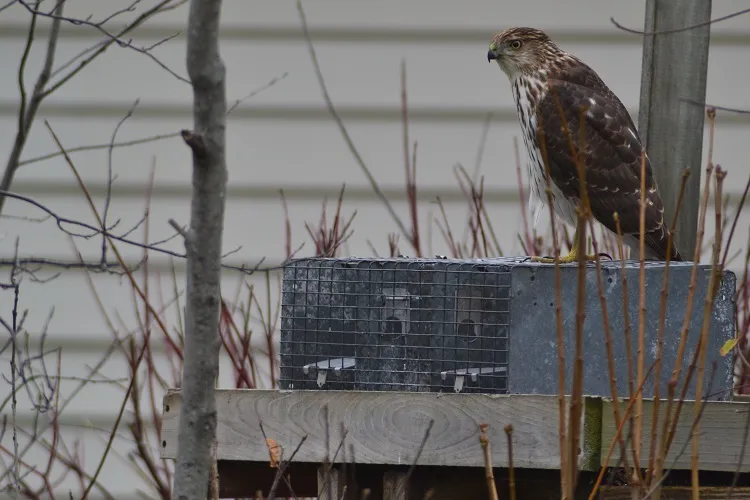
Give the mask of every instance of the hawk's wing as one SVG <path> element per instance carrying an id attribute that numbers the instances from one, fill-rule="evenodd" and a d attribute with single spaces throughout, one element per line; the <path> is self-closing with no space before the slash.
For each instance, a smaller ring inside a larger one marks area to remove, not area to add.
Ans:
<path id="1" fill-rule="evenodd" d="M 549 89 L 537 108 L 537 120 L 544 134 L 551 178 L 566 196 L 579 199 L 579 187 L 577 166 L 571 152 L 570 137 L 578 150 L 581 145 L 581 127 L 582 109 L 586 108 L 583 135 L 583 159 L 592 215 L 610 230 L 617 232 L 613 214 L 618 213 L 623 235 L 639 236 L 642 145 L 632 120 L 622 104 L 601 82 L 595 74 L 581 81 L 595 85 L 581 85 L 575 81 L 548 80 Z M 662 201 L 659 195 L 648 157 L 645 161 L 646 185 L 645 243 L 662 259 L 666 258 L 668 228 L 664 222 Z M 563 111 L 570 134 L 563 131 L 563 126 L 555 96 Z M 673 245 L 671 255 L 671 260 L 682 260 Z"/>

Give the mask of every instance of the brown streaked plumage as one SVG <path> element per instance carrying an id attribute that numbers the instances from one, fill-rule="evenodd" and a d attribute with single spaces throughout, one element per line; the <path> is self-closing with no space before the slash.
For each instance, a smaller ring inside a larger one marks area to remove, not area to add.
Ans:
<path id="1" fill-rule="evenodd" d="M 523 27 L 513 27 L 496 34 L 489 45 L 488 61 L 495 60 L 509 78 L 526 148 L 530 161 L 528 166 L 531 179 L 532 200 L 536 196 L 535 221 L 542 202 L 547 202 L 545 169 L 538 138 L 543 137 L 549 165 L 554 208 L 557 215 L 577 229 L 576 207 L 579 201 L 580 189 L 577 167 L 570 148 L 570 135 L 564 131 L 558 105 L 562 108 L 565 120 L 576 147 L 580 146 L 581 117 L 585 114 L 583 148 L 583 164 L 586 170 L 586 183 L 593 217 L 612 232 L 616 231 L 614 212 L 618 214 L 625 243 L 632 248 L 637 256 L 639 251 L 642 143 L 631 117 L 617 96 L 608 88 L 595 71 L 575 56 L 562 50 L 541 30 Z M 666 260 L 669 229 L 664 220 L 664 209 L 649 159 L 645 156 L 646 187 L 645 242 L 647 259 Z M 575 260 L 578 249 L 575 245 L 569 256 L 560 259 L 569 263 Z M 671 261 L 683 260 L 673 243 L 671 250 Z"/>

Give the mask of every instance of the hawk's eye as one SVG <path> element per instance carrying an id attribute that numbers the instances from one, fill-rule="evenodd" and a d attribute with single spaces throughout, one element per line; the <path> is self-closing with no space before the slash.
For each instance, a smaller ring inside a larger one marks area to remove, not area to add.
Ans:
<path id="1" fill-rule="evenodd" d="M 517 50 L 521 48 L 522 44 L 523 43 L 519 40 L 513 40 L 509 42 L 509 47 L 514 50 Z"/>

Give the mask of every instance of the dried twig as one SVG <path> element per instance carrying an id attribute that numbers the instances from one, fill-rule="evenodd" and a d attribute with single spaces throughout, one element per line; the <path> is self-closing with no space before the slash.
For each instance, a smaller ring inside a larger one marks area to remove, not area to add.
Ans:
<path id="1" fill-rule="evenodd" d="M 305 14 L 300 0 L 297 0 L 297 7 L 299 14 L 302 27 L 303 35 L 307 44 L 318 82 L 328 109 L 330 113 L 337 125 L 346 143 L 355 160 L 367 178 L 374 192 L 383 203 L 391 216 L 392 219 L 404 236 L 409 238 L 409 232 L 406 227 L 385 195 L 361 156 L 353 142 L 337 111 L 329 94 L 319 65 L 317 56 L 309 33 Z"/>
<path id="2" fill-rule="evenodd" d="M 419 220 L 417 190 L 416 175 L 416 164 L 417 142 L 414 143 L 413 152 L 410 156 L 410 148 L 408 126 L 409 125 L 406 75 L 406 62 L 402 59 L 401 68 L 401 98 L 403 130 L 403 142 L 404 168 L 406 176 L 406 194 L 409 207 L 411 222 L 411 230 L 409 236 L 410 243 L 417 257 L 422 256 L 422 252 L 420 240 Z"/>
<path id="3" fill-rule="evenodd" d="M 107 226 L 107 220 L 111 203 L 112 185 L 114 181 L 113 172 L 113 157 L 114 145 L 119 131 L 122 126 L 132 115 L 139 103 L 140 99 L 136 99 L 132 106 L 118 122 L 112 134 L 108 151 L 107 174 L 107 179 L 104 206 L 102 213 L 102 230 L 106 230 Z M 106 263 L 107 237 L 103 235 L 102 240 L 101 262 Z"/>
<path id="4" fill-rule="evenodd" d="M 48 40 L 44 62 L 31 95 L 27 101 L 27 91 L 24 80 L 24 75 L 28 58 L 34 39 L 37 20 L 37 11 L 32 13 L 27 41 L 18 72 L 18 81 L 20 93 L 20 103 L 18 115 L 18 126 L 13 146 L 8 158 L 0 185 L 0 213 L 2 213 L 6 197 L 2 193 L 9 190 L 18 167 L 20 158 L 25 146 L 38 109 L 46 95 L 45 88 L 49 80 L 54 63 L 60 28 L 60 19 L 53 20 Z M 53 13 L 58 16 L 62 15 L 65 2 L 57 2 Z"/>
<path id="5" fill-rule="evenodd" d="M 121 13 L 132 10 L 132 8 L 142 0 L 137 0 L 128 7 L 109 15 L 103 21 L 95 22 L 85 19 L 64 17 L 59 12 L 47 13 L 32 7 L 24 0 L 18 0 L 19 4 L 23 5 L 32 15 L 51 18 L 55 22 L 59 23 L 62 21 L 78 26 L 87 26 L 95 29 L 107 38 L 112 42 L 116 43 L 119 47 L 131 49 L 148 57 L 163 69 L 180 81 L 188 84 L 192 83 L 171 69 L 151 52 L 156 47 L 178 36 L 180 33 L 174 34 L 148 47 L 138 47 L 133 44 L 132 40 L 125 40 L 121 37 L 125 34 L 123 33 L 116 35 L 109 32 L 104 26 L 105 23 Z M 165 5 L 173 0 L 169 0 L 163 4 Z M 56 2 L 60 5 L 66 2 Z"/>
<path id="6" fill-rule="evenodd" d="M 636 375 L 639 385 L 644 379 L 645 343 L 646 302 L 645 251 L 646 189 L 646 155 L 644 150 L 641 155 L 640 186 L 639 227 L 639 303 L 638 336 Z M 641 391 L 636 397 L 635 426 L 633 430 L 635 442 L 637 447 L 637 456 L 641 458 L 643 427 L 643 395 Z M 640 468 L 640 460 L 635 466 Z M 658 380 L 654 383 L 659 384 Z"/>
<path id="7" fill-rule="evenodd" d="M 721 106 L 693 100 L 682 96 L 679 100 L 698 106 L 711 109 L 724 111 L 737 114 L 750 114 L 750 110 Z"/>
<path id="8" fill-rule="evenodd" d="M 513 462 L 513 454 L 512 439 L 513 427 L 511 424 L 507 424 L 504 429 L 506 433 L 508 446 L 508 457 L 509 463 L 508 467 L 509 477 L 509 484 L 510 500 L 516 500 L 515 474 Z"/>
<path id="9" fill-rule="evenodd" d="M 406 488 L 420 458 L 435 422 L 435 421 L 432 417 L 429 421 L 423 437 L 419 447 L 409 468 L 405 476 L 403 481 L 399 482 L 400 486 L 399 490 Z M 397 491 L 397 498 L 404 492 Z"/>
<path id="10" fill-rule="evenodd" d="M 17 399 L 16 395 L 17 385 L 17 376 L 20 372 L 18 366 L 18 362 L 17 358 L 18 348 L 17 342 L 21 329 L 19 322 L 18 310 L 20 285 L 15 269 L 10 272 L 10 285 L 13 290 L 13 305 L 11 313 L 11 324 L 9 325 L 0 318 L 0 320 L 8 332 L 10 339 L 9 343 L 11 351 L 10 367 L 11 373 L 11 424 L 13 448 L 13 462 L 11 468 L 11 480 L 10 487 L 16 492 L 20 492 L 21 488 L 21 481 L 19 447 L 17 420 Z M 19 241 L 16 238 L 15 251 L 15 255 L 17 258 Z"/>
<path id="11" fill-rule="evenodd" d="M 750 435 L 750 411 L 745 410 L 746 416 L 741 447 L 736 467 L 730 487 L 727 493 L 727 499 L 731 498 L 734 489 L 738 484 L 742 471 L 743 460 L 746 450 L 748 438 Z"/>
<path id="12" fill-rule="evenodd" d="M 276 498 L 276 492 L 280 479 L 284 479 L 290 489 L 291 489 L 291 485 L 285 474 L 287 469 L 298 452 L 308 437 L 306 433 L 300 440 L 300 441 L 291 454 L 288 459 L 282 461 L 279 465 L 270 489 L 267 498 L 272 499 Z M 260 429 L 265 441 L 268 442 L 268 438 L 263 427 L 261 419 L 259 422 Z"/>
<path id="13" fill-rule="evenodd" d="M 739 205 L 735 213 L 727 241 L 726 241 L 724 254 L 722 258 L 721 265 L 722 268 L 726 268 L 727 258 L 739 219 L 741 214 L 750 189 L 750 176 L 749 176 L 742 194 Z"/>
<path id="14" fill-rule="evenodd" d="M 86 498 L 97 481 L 99 475 L 110 450 L 125 409 L 126 404 L 134 387 L 135 377 L 131 377 L 131 380 L 127 390 L 111 432 L 103 454 L 98 464 L 97 469 L 88 485 L 83 493 L 82 500 Z M 141 288 L 137 284 L 131 272 L 126 266 L 122 256 L 111 238 L 107 241 L 112 249 L 114 254 L 122 267 L 126 268 L 126 274 L 132 287 L 150 308 L 151 306 Z M 102 220 L 86 187 L 72 161 L 68 155 L 64 154 L 65 160 L 73 172 L 99 225 L 102 226 Z M 150 333 L 149 329 L 146 339 L 144 348 L 141 350 L 133 370 L 137 370 L 147 350 Z M 45 123 L 57 146 L 64 152 L 65 150 L 58 137 L 47 121 Z M 163 331 L 167 336 L 167 331 L 165 326 L 154 311 L 155 319 Z"/>
<path id="15" fill-rule="evenodd" d="M 54 219 L 59 229 L 68 235 L 88 239 L 98 235 L 104 236 L 111 240 L 115 240 L 129 245 L 146 249 L 159 253 L 183 259 L 187 258 L 187 254 L 166 249 L 158 246 L 172 239 L 180 233 L 177 233 L 161 240 L 147 244 L 128 237 L 129 230 L 121 234 L 114 234 L 112 225 L 104 231 L 99 227 L 77 220 L 62 216 L 40 202 L 30 197 L 7 191 L 0 191 L 0 195 L 19 200 L 37 207 Z M 291 258 L 276 266 L 263 266 L 264 257 L 255 264 L 251 266 L 242 265 L 236 266 L 222 263 L 222 268 L 235 270 L 250 275 L 260 270 L 267 271 L 282 268 Z M 65 228 L 65 224 L 91 231 L 88 233 L 77 233 Z M 101 263 L 93 264 L 87 264 L 79 263 L 70 267 L 90 267 L 101 266 Z M 45 264 L 54 265 L 59 262 L 51 259 L 43 259 Z M 31 258 L 29 264 L 33 264 L 40 259 Z M 0 260 L 1 267 L 7 260 Z M 133 264 L 128 268 L 133 269 Z M 107 265 L 111 267 L 112 263 Z"/>
<path id="16" fill-rule="evenodd" d="M 613 218 L 616 228 L 618 252 L 621 259 L 621 263 L 620 270 L 621 274 L 622 290 L 625 346 L 628 372 L 628 379 L 629 399 L 635 398 L 635 385 L 634 364 L 632 348 L 632 341 L 628 293 L 628 281 L 623 246 L 623 236 L 619 214 L 615 211 Z M 630 432 L 628 434 L 630 438 L 634 464 L 633 472 L 640 478 L 640 459 L 635 441 L 635 434 L 632 432 L 635 425 L 635 418 L 631 412 L 629 423 Z"/>
<path id="17" fill-rule="evenodd" d="M 719 287 L 723 270 L 720 267 L 722 236 L 722 211 L 721 198 L 723 182 L 726 174 L 717 164 L 715 171 L 715 232 L 712 255 L 711 272 L 705 298 L 700 341 L 697 348 L 699 352 L 698 367 L 698 373 L 695 387 L 696 399 L 694 410 L 696 416 L 695 429 L 692 438 L 691 471 L 693 494 L 693 500 L 699 500 L 699 432 L 700 424 L 697 420 L 702 411 L 702 403 L 700 397 L 703 391 L 703 384 L 705 371 L 706 357 L 708 349 L 709 331 L 715 295 Z"/>
<path id="18" fill-rule="evenodd" d="M 582 412 L 583 384 L 583 330 L 585 318 L 586 282 L 586 238 L 587 222 L 591 212 L 586 181 L 586 174 L 583 157 L 585 134 L 585 115 L 588 108 L 584 107 L 580 110 L 579 146 L 577 150 L 573 135 L 555 89 L 550 88 L 561 123 L 562 130 L 568 140 L 568 145 L 577 168 L 580 197 L 580 202 L 577 208 L 576 245 L 578 249 L 577 274 L 575 341 L 575 358 L 573 368 L 573 375 L 571 401 L 568 422 L 568 432 L 566 446 L 567 463 L 565 470 L 566 479 L 563 490 L 563 499 L 573 499 L 578 475 L 578 441 L 580 437 L 580 419 Z M 562 328 L 559 328 L 558 336 L 562 336 Z M 559 257 L 555 256 L 555 263 L 559 262 Z"/>
<path id="19" fill-rule="evenodd" d="M 95 144 L 75 147 L 71 147 L 66 150 L 69 155 L 74 153 L 91 151 L 116 149 L 145 144 L 170 139 L 181 137 L 181 132 L 171 132 L 173 133 L 160 134 L 131 140 L 116 142 L 110 142 L 103 144 Z M 275 85 L 288 76 L 286 72 L 278 76 L 273 78 L 265 84 L 253 90 L 249 93 L 241 98 L 236 100 L 231 108 L 227 109 L 227 117 L 241 104 Z M 62 156 L 61 152 L 57 151 L 19 161 L 18 167 L 44 161 Z"/>
<path id="20" fill-rule="evenodd" d="M 624 412 L 623 418 L 618 426 L 614 437 L 610 443 L 607 453 L 602 462 L 600 471 L 588 498 L 591 500 L 598 498 L 597 495 L 602 480 L 609 465 L 609 461 L 616 444 L 619 440 L 621 434 L 625 423 L 631 413 L 631 411 L 637 401 L 637 397 L 631 397 L 629 399 L 628 404 Z M 642 392 L 643 385 L 654 367 L 654 363 L 651 363 L 643 379 L 635 390 L 634 396 Z"/>
<path id="21" fill-rule="evenodd" d="M 647 36 L 671 34 L 697 29 L 706 26 L 720 22 L 745 14 L 750 13 L 750 9 L 745 9 L 704 22 L 691 25 L 680 28 L 669 29 L 647 32 L 628 28 L 617 22 L 614 17 L 610 17 L 610 21 L 619 29 L 626 32 L 634 34 Z"/>
<path id="22" fill-rule="evenodd" d="M 132 140 L 117 142 L 111 142 L 104 144 L 98 144 L 67 148 L 68 154 L 80 152 L 84 152 L 101 150 L 113 148 L 121 148 L 149 143 L 179 137 L 179 132 L 162 134 Z M 62 156 L 62 153 L 58 152 L 49 153 L 24 160 L 18 161 L 18 167 L 44 161 Z"/>
<path id="23" fill-rule="evenodd" d="M 547 205 L 550 215 L 550 223 L 552 234 L 553 253 L 554 259 L 556 301 L 555 309 L 557 338 L 558 372 L 558 410 L 559 416 L 558 435 L 561 469 L 561 491 L 566 492 L 566 487 L 568 462 L 565 450 L 566 437 L 565 382 L 566 375 L 565 364 L 564 335 L 562 309 L 562 279 L 559 260 L 560 252 L 555 221 L 555 214 L 553 196 L 551 189 L 552 182 L 544 130 L 539 122 L 537 129 L 537 136 L 545 169 L 545 174 Z"/>
<path id="24" fill-rule="evenodd" d="M 619 426 L 621 421 L 621 416 L 620 403 L 617 388 L 617 381 L 615 369 L 615 359 L 613 350 L 611 329 L 609 319 L 607 302 L 605 297 L 598 243 L 597 238 L 594 237 L 593 224 L 593 217 L 588 220 L 592 236 L 592 240 L 593 252 L 596 258 L 595 260 L 597 284 L 597 290 L 602 311 L 602 317 L 606 351 L 608 363 L 608 370 L 615 426 Z M 624 463 L 626 474 L 630 475 L 630 468 L 627 460 L 625 440 L 620 435 L 618 438 Z"/>
<path id="25" fill-rule="evenodd" d="M 497 500 L 499 499 L 495 482 L 491 454 L 491 444 L 486 432 L 488 425 L 486 424 L 480 424 L 480 442 L 483 452 L 485 468 L 485 476 L 489 493 L 490 500 Z"/>
<path id="26" fill-rule="evenodd" d="M 712 158 L 715 123 L 714 119 L 715 113 L 708 113 L 707 117 L 709 121 L 709 139 L 708 162 L 706 169 L 706 176 L 704 181 L 703 194 L 699 211 L 697 233 L 689 286 L 686 309 L 680 334 L 680 339 L 675 360 L 675 365 L 672 374 L 672 381 L 676 384 L 678 383 L 682 368 L 682 362 L 686 345 L 689 326 L 692 312 L 697 281 L 697 274 L 702 250 L 701 245 L 705 229 L 705 222 L 710 191 L 711 179 L 714 169 Z M 673 434 L 677 422 L 675 417 L 671 424 L 670 434 Z M 671 439 L 668 439 L 667 447 L 671 443 Z M 667 405 L 672 405 L 669 401 Z"/>
<path id="27" fill-rule="evenodd" d="M 701 418 L 703 411 L 706 407 L 705 402 L 711 394 L 711 390 L 716 370 L 716 361 L 714 361 L 709 379 L 708 388 L 704 396 L 696 395 L 696 399 L 695 404 L 700 406 L 700 408 L 695 416 L 691 425 L 690 432 L 687 433 L 688 437 L 684 440 L 683 445 L 680 450 L 676 453 L 671 466 L 655 485 L 642 497 L 642 500 L 647 500 L 657 492 L 669 474 L 685 451 L 688 444 L 694 440 L 696 429 Z M 690 366 L 690 373 L 695 365 L 698 355 L 700 347 L 700 342 Z M 696 486 L 693 486 L 693 497 L 697 498 L 698 491 Z M 684 399 L 684 395 L 680 399 L 681 403 Z"/>
<path id="28" fill-rule="evenodd" d="M 667 241 L 666 261 L 661 292 L 661 299 L 657 337 L 657 346 L 652 418 L 650 440 L 649 463 L 646 476 L 646 485 L 650 485 L 653 477 L 658 481 L 662 472 L 667 450 L 664 447 L 671 404 L 668 403 L 661 435 L 657 437 L 657 430 L 659 418 L 661 381 L 661 365 L 663 350 L 667 305 L 670 263 L 671 259 L 672 244 L 680 211 L 682 207 L 686 185 L 690 173 L 687 169 L 683 174 L 676 206 Z"/>
<path id="29" fill-rule="evenodd" d="M 186 3 L 188 0 L 163 0 L 145 11 L 116 34 L 105 33 L 106 39 L 98 43 L 93 47 L 75 56 L 51 73 L 56 75 L 79 59 L 87 53 L 92 52 L 89 56 L 79 62 L 77 66 L 52 84 L 44 91 L 44 97 L 49 96 L 64 85 L 105 52 L 112 44 L 117 43 L 125 47 L 142 52 L 161 66 L 171 72 L 168 68 L 152 54 L 147 53 L 151 48 L 138 49 L 129 42 L 123 42 L 123 37 L 130 33 L 158 14 L 172 10 Z"/>

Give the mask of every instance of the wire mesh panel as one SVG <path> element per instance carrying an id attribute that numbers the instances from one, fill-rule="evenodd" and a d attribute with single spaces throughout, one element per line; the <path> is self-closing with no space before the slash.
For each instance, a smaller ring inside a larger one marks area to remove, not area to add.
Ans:
<path id="1" fill-rule="evenodd" d="M 508 266 L 439 260 L 374 259 L 305 259 L 294 262 L 285 268 L 282 302 L 281 380 L 283 388 L 436 391 L 444 390 L 470 392 L 506 393 L 508 386 L 508 341 L 511 276 Z"/>
<path id="2" fill-rule="evenodd" d="M 562 301 L 558 310 L 555 267 L 512 257 L 474 260 L 432 259 L 355 259 L 315 258 L 294 260 L 284 268 L 282 301 L 280 383 L 281 389 L 329 389 L 480 392 L 502 394 L 557 394 L 560 351 L 565 354 L 566 392 L 570 394 L 575 353 L 578 264 L 561 265 Z M 611 396 L 604 321 L 609 323 L 618 395 L 629 391 L 627 349 L 634 355 L 639 347 L 640 296 L 640 264 L 636 262 L 602 261 L 601 296 L 594 264 L 586 266 L 583 384 L 585 394 Z M 656 361 L 660 323 L 663 327 L 662 369 L 643 383 L 644 396 L 653 397 L 657 377 L 665 395 L 679 352 L 683 368 L 690 366 L 702 331 L 705 298 L 709 289 L 710 265 L 700 265 L 694 278 L 692 262 L 671 262 L 662 322 L 662 291 L 666 267 L 664 262 L 650 262 L 645 265 L 644 370 Z M 706 366 L 717 368 L 705 370 L 704 387 L 711 387 L 712 399 L 728 399 L 732 371 L 731 356 L 720 356 L 720 347 L 735 334 L 735 274 L 725 270 L 710 315 Z M 679 350 L 692 288 L 694 293 L 683 352 Z M 685 393 L 687 398 L 695 398 L 695 374 Z M 558 311 L 563 329 L 561 338 L 558 331 Z M 689 371 L 682 369 L 679 388 Z M 558 350 L 559 337 L 565 344 Z"/>

